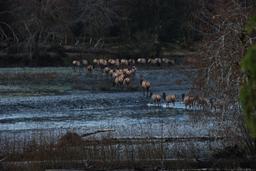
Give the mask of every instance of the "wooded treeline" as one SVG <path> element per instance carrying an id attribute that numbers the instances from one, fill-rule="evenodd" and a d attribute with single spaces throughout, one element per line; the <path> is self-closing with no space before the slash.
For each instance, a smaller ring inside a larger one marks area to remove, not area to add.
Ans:
<path id="1" fill-rule="evenodd" d="M 197 31 L 190 27 L 191 13 L 197 10 L 197 3 L 192 0 L 116 0 L 6 0 L 0 2 L 0 38 L 1 42 L 0 46 L 1 50 L 0 52 L 1 62 L 7 64 L 44 65 L 49 65 L 53 61 L 55 66 L 57 61 L 63 64 L 61 57 L 67 55 L 63 51 L 64 46 L 81 47 L 85 50 L 89 48 L 110 48 L 121 45 L 125 50 L 134 48 L 135 47 L 147 51 L 155 47 L 155 43 L 163 43 L 185 44 L 200 38 Z M 47 58 L 48 62 L 44 64 L 45 60 L 41 57 Z M 141 55 L 149 55 L 151 54 L 142 52 Z M 45 54 L 46 51 L 53 52 Z"/>
<path id="2" fill-rule="evenodd" d="M 203 35 L 199 30 L 201 23 L 208 18 L 195 19 L 195 15 L 204 7 L 216 2 L 211 0 L 204 1 L 184 0 L 2 0 L 0 3 L 0 61 L 2 66 L 9 65 L 61 65 L 71 62 L 63 60 L 78 57 L 88 55 L 87 51 L 95 53 L 105 48 L 106 54 L 120 56 L 155 56 L 155 49 L 165 47 L 170 48 L 170 44 L 172 44 L 186 47 L 196 40 L 201 40 Z"/>

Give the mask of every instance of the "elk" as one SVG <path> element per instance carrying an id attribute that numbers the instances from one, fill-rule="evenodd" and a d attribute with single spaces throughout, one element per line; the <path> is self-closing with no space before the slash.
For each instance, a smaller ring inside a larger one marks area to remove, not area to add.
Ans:
<path id="1" fill-rule="evenodd" d="M 140 80 L 140 84 L 143 90 L 143 91 L 144 96 L 146 91 L 146 96 L 148 96 L 149 90 L 151 86 L 150 82 L 146 80 L 142 79 Z"/>
<path id="2" fill-rule="evenodd" d="M 127 86 L 128 88 L 130 86 L 130 82 L 131 82 L 130 78 L 126 77 L 128 78 L 125 78 L 123 81 L 123 85 Z"/>
<path id="3" fill-rule="evenodd" d="M 88 72 L 92 72 L 93 70 L 93 65 L 89 65 L 88 64 L 87 69 Z"/>
<path id="4" fill-rule="evenodd" d="M 172 103 L 174 107 L 175 105 L 176 99 L 176 95 L 167 95 L 164 100 L 166 101 L 168 106 L 171 104 L 169 103 Z"/>
<path id="5" fill-rule="evenodd" d="M 108 74 L 109 73 L 111 69 L 109 67 L 105 67 L 103 71 L 103 73 Z"/>
<path id="6" fill-rule="evenodd" d="M 128 61 L 129 65 L 135 65 L 135 60 L 133 59 L 129 59 Z"/>
<path id="7" fill-rule="evenodd" d="M 124 59 L 120 59 L 122 60 L 120 62 L 122 66 L 128 66 L 128 60 Z"/>
<path id="8" fill-rule="evenodd" d="M 146 64 L 146 59 L 144 58 L 138 58 L 137 61 L 137 63 L 142 64 Z"/>
<path id="9" fill-rule="evenodd" d="M 76 69 L 77 67 L 80 73 L 81 62 L 77 60 L 73 60 L 72 63 L 74 72 L 76 72 Z"/>
<path id="10" fill-rule="evenodd" d="M 153 94 L 151 91 L 150 96 L 153 102 L 159 105 L 160 105 L 161 97 L 159 94 Z"/>
<path id="11" fill-rule="evenodd" d="M 185 105 L 186 110 L 188 105 L 190 109 L 191 107 L 192 109 L 194 101 L 194 97 L 190 96 L 185 96 L 183 100 L 183 101 Z"/>

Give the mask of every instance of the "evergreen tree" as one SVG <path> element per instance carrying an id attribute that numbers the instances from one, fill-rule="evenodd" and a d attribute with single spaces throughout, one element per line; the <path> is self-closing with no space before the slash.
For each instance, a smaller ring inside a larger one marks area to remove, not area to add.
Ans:
<path id="1" fill-rule="evenodd" d="M 252 42 L 254 40 L 250 40 L 251 45 L 248 49 L 242 61 L 241 65 L 243 70 L 245 74 L 245 79 L 241 89 L 241 94 L 240 94 L 242 106 L 244 113 L 245 122 L 246 126 L 247 127 L 252 138 L 256 139 L 256 87 L 256 44 Z M 245 30 L 248 35 L 252 35 L 255 33 L 256 29 L 256 16 L 252 17 L 252 19 L 251 17 L 246 25 Z"/>

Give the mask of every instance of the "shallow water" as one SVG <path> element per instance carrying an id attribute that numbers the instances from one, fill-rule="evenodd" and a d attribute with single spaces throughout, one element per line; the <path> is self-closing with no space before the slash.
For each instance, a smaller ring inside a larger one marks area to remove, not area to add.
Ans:
<path id="1" fill-rule="evenodd" d="M 155 104 L 140 91 L 110 91 L 106 92 L 102 91 L 85 91 L 71 90 L 62 95 L 26 96 L 4 96 L 0 97 L 0 152 L 4 153 L 6 149 L 13 148 L 10 142 L 15 142 L 14 148 L 21 149 L 27 143 L 35 139 L 39 141 L 56 142 L 58 138 L 70 130 L 74 131 L 80 134 L 92 133 L 98 130 L 107 129 L 113 130 L 112 132 L 100 133 L 90 138 L 98 138 L 110 137 L 119 138 L 150 138 L 203 137 L 219 137 L 223 136 L 223 130 L 227 127 L 232 127 L 234 123 L 227 121 L 220 121 L 220 118 L 210 113 L 203 113 L 197 110 L 186 110 L 181 102 L 181 94 L 188 92 L 191 85 L 191 80 L 195 74 L 195 70 L 178 70 L 174 68 L 166 69 L 139 69 L 132 83 L 137 87 L 141 74 L 146 79 L 150 81 L 152 86 L 151 91 L 154 93 L 176 94 L 179 102 L 176 104 L 175 108 L 166 106 L 162 100 L 161 107 Z M 204 157 L 210 155 L 209 151 L 224 147 L 229 141 L 224 141 L 218 138 L 214 141 L 196 140 L 191 139 L 191 141 L 181 142 L 176 141 L 166 144 L 170 157 L 177 157 L 172 150 L 181 150 L 193 149 L 198 151 L 197 153 Z M 64 73 L 69 77 L 76 77 L 76 81 L 92 87 L 98 82 L 103 86 L 111 85 L 111 79 L 97 71 L 91 74 L 78 74 L 72 73 L 70 68 L 62 68 L 58 72 L 57 69 L 49 69 L 51 72 Z M 182 80 L 181 84 L 176 84 L 176 80 Z M 193 157 L 194 152 L 190 151 Z M 12 85 L 15 87 L 20 85 Z"/>
<path id="2" fill-rule="evenodd" d="M 156 137 L 185 136 L 207 136 L 219 130 L 219 122 L 215 117 L 209 116 L 200 117 L 194 112 L 189 111 L 182 108 L 171 109 L 154 106 L 148 106 L 147 103 L 152 103 L 149 98 L 145 97 L 142 92 L 122 92 L 72 91 L 65 95 L 53 96 L 38 96 L 16 97 L 5 97 L 0 99 L 0 133 L 15 132 L 25 132 L 39 130 L 77 129 L 81 132 L 86 132 L 101 129 L 111 128 L 115 130 L 112 136 L 121 137 L 145 137 L 152 136 Z M 181 72 L 175 69 L 163 69 L 145 70 L 146 69 L 137 71 L 136 78 L 133 84 L 138 84 L 138 78 L 142 75 L 151 82 L 152 86 L 151 92 L 160 93 L 165 92 L 171 94 L 176 94 L 180 101 L 180 95 L 187 92 L 191 84 L 190 80 L 186 72 Z M 81 81 L 97 79 L 98 82 L 100 77 L 105 77 L 97 73 L 89 77 L 81 75 Z M 178 79 L 182 80 L 182 85 L 176 85 L 175 82 Z"/>

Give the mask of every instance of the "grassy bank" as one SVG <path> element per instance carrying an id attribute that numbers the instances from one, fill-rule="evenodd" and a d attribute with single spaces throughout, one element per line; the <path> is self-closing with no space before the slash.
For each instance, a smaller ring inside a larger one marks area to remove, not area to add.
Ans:
<path id="1" fill-rule="evenodd" d="M 49 169 L 69 169 L 98 170 L 133 169 L 147 170 L 162 169 L 194 169 L 211 168 L 215 169 L 220 168 L 224 169 L 241 168 L 256 168 L 255 162 L 255 158 L 246 158 L 244 152 L 240 148 L 233 146 L 225 148 L 219 151 L 216 149 L 208 153 L 212 153 L 211 157 L 207 158 L 200 158 L 198 149 L 195 145 L 194 138 L 175 137 L 173 138 L 139 138 L 141 139 L 131 138 L 121 139 L 111 138 L 111 131 L 106 131 L 106 135 L 98 137 L 94 134 L 82 136 L 74 132 L 68 132 L 55 141 L 53 137 L 46 137 L 42 135 L 37 135 L 40 141 L 33 140 L 29 141 L 24 140 L 19 142 L 15 142 L 11 143 L 7 140 L 2 139 L 1 143 L 5 142 L 5 153 L 1 149 L 1 158 L 0 167 L 4 170 L 28 170 L 39 171 Z M 218 137 L 197 137 L 197 141 L 210 143 L 218 140 Z M 219 137 L 222 141 L 223 138 Z"/>

